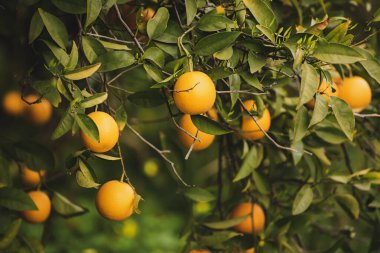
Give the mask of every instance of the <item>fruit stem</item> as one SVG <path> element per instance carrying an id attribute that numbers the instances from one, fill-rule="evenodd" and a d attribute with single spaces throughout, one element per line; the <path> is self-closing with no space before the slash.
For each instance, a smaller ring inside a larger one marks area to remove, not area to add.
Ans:
<path id="1" fill-rule="evenodd" d="M 178 38 L 178 46 L 186 55 L 188 62 L 188 68 L 191 73 L 193 70 L 193 63 L 192 56 L 183 44 L 183 40 L 184 36 L 188 34 L 190 32 L 196 27 L 194 25 L 187 30 L 179 37 Z"/>

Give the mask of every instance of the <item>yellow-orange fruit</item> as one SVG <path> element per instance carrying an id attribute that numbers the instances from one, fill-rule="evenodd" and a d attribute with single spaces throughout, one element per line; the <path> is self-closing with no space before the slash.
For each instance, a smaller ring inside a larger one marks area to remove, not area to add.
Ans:
<path id="1" fill-rule="evenodd" d="M 141 17 L 143 20 L 143 21 L 147 22 L 154 17 L 155 13 L 155 10 L 150 7 L 147 8 L 141 11 Z"/>
<path id="2" fill-rule="evenodd" d="M 220 5 L 216 7 L 216 13 L 219 14 L 224 15 L 225 13 L 225 8 L 222 6 Z"/>
<path id="3" fill-rule="evenodd" d="M 260 233 L 264 230 L 265 222 L 265 214 L 261 206 L 257 204 L 253 203 L 246 202 L 240 204 L 235 207 L 231 214 L 232 218 L 236 218 L 244 216 L 249 215 L 246 219 L 239 224 L 234 227 L 235 230 L 239 232 L 248 234 L 252 234 L 252 233 L 256 235 Z"/>
<path id="4" fill-rule="evenodd" d="M 129 184 L 115 180 L 107 182 L 101 186 L 97 193 L 96 198 L 96 206 L 99 213 L 105 218 L 110 220 L 119 221 L 123 220 L 130 216 L 133 212 L 133 208 L 135 197 L 135 193 L 133 189 Z"/>
<path id="5" fill-rule="evenodd" d="M 41 223 L 45 221 L 49 216 L 51 211 L 51 203 L 50 199 L 47 194 L 41 191 L 30 191 L 32 192 L 28 192 L 28 194 L 35 204 L 38 210 L 33 210 L 25 211 L 21 212 L 23 219 L 31 223 Z"/>
<path id="6" fill-rule="evenodd" d="M 218 121 L 218 113 L 217 111 L 214 107 L 212 108 L 206 113 L 207 117 L 208 117 L 215 121 Z"/>
<path id="7" fill-rule="evenodd" d="M 33 123 L 37 125 L 41 125 L 47 123 L 50 119 L 52 115 L 52 107 L 50 103 L 50 102 L 45 99 L 41 99 L 40 103 L 30 104 L 26 104 L 26 112 L 29 120 Z M 30 103 L 36 102 L 35 101 L 41 97 L 38 96 L 33 94 L 25 97 L 26 98 L 24 99 Z"/>
<path id="8" fill-rule="evenodd" d="M 354 76 L 352 77 L 347 77 L 340 83 L 339 88 L 339 97 L 347 102 L 353 110 L 355 112 L 359 112 L 363 110 L 368 107 L 371 102 L 372 98 L 372 92 L 370 86 L 366 80 L 359 76 Z"/>
<path id="9" fill-rule="evenodd" d="M 116 144 L 118 140 L 119 136 L 119 129 L 117 124 L 113 117 L 106 113 L 99 111 L 95 111 L 87 115 L 94 121 L 98 129 L 99 133 L 99 142 L 90 138 L 89 136 L 82 131 L 81 134 L 83 144 L 91 151 L 101 153 L 106 152 L 112 149 Z"/>
<path id="10" fill-rule="evenodd" d="M 323 81 L 320 85 L 317 91 L 319 93 L 324 97 L 329 104 L 330 104 L 330 96 L 334 96 L 339 97 L 339 89 L 336 83 L 334 81 L 333 84 L 334 92 L 331 86 L 327 82 Z M 310 109 L 313 109 L 315 105 L 315 99 L 313 99 L 306 104 Z"/>
<path id="11" fill-rule="evenodd" d="M 212 108 L 216 98 L 216 90 L 213 82 L 210 77 L 206 74 L 202 72 L 197 71 L 193 71 L 182 74 L 175 83 L 174 88 L 173 95 L 174 101 L 178 109 L 184 113 L 193 115 L 196 114 L 200 114 L 204 113 L 208 111 Z"/>
<path id="12" fill-rule="evenodd" d="M 190 253 L 212 253 L 208 250 L 200 249 L 194 249 L 190 251 L 188 252 Z"/>
<path id="13" fill-rule="evenodd" d="M 243 115 L 242 124 L 242 132 L 241 134 L 243 138 L 253 140 L 257 140 L 262 138 L 265 136 L 264 132 L 258 127 L 259 124 L 264 131 L 268 131 L 270 128 L 271 122 L 271 118 L 269 110 L 265 108 L 261 117 L 262 118 L 256 118 L 258 124 L 248 115 Z M 244 102 L 244 107 L 248 109 L 248 110 L 255 109 L 256 109 L 256 105 L 255 105 L 253 100 L 248 100 Z"/>
<path id="14" fill-rule="evenodd" d="M 246 253 L 255 253 L 255 248 L 250 248 L 252 249 L 248 249 L 247 248 Z"/>
<path id="15" fill-rule="evenodd" d="M 201 141 L 202 142 L 196 141 L 193 147 L 193 150 L 197 151 L 205 149 L 210 146 L 213 142 L 215 138 L 215 136 L 210 134 L 205 133 L 199 130 L 197 136 Z M 196 136 L 197 131 L 198 129 L 193 123 L 189 114 L 185 114 L 181 119 L 179 122 L 179 126 L 181 127 L 194 136 Z M 177 130 L 180 142 L 181 142 L 186 149 L 190 148 L 194 141 L 194 139 L 186 133 L 184 132 L 180 129 Z"/>
<path id="16" fill-rule="evenodd" d="M 31 187 L 36 186 L 41 183 L 42 178 L 45 176 L 46 172 L 45 170 L 35 171 L 28 168 L 24 166 L 21 170 L 21 179 L 24 184 Z"/>
<path id="17" fill-rule="evenodd" d="M 25 113 L 26 105 L 25 103 L 21 98 L 21 93 L 17 91 L 9 91 L 3 98 L 3 105 L 4 111 L 8 114 L 12 116 L 19 116 Z"/>

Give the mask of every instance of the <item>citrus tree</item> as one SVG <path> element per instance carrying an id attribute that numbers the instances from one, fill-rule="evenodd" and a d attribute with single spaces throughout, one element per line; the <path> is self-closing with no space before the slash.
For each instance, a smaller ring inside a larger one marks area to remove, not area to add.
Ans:
<path id="1" fill-rule="evenodd" d="M 107 232 L 93 224 L 104 217 L 103 223 L 124 224 L 123 234 L 135 235 L 134 217 L 144 217 L 155 204 L 180 214 L 180 221 L 170 246 L 158 246 L 161 242 L 151 243 L 148 238 L 157 237 L 160 231 L 145 238 L 133 237 L 140 244 L 116 248 L 117 240 L 89 242 L 91 249 L 83 252 L 124 252 L 126 248 L 141 252 L 380 252 L 380 212 L 379 183 L 380 137 L 378 133 L 380 68 L 377 39 L 380 17 L 379 1 L 372 0 L 339 1 L 317 0 L 237 0 L 233 1 L 179 0 L 126 1 L 122 0 L 22 0 L 1 2 L 1 54 L 2 98 L 0 166 L 1 252 L 45 252 L 58 252 L 83 249 L 80 244 L 59 244 L 57 232 L 74 242 L 75 234 L 63 233 L 58 221 L 83 220 L 81 232 L 96 234 L 98 239 Z"/>

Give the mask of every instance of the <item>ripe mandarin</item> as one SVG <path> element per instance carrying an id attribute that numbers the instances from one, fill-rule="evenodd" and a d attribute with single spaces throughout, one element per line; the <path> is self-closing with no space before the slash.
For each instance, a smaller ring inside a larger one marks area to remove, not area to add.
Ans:
<path id="1" fill-rule="evenodd" d="M 96 198 L 96 206 L 99 213 L 105 218 L 110 220 L 119 221 L 123 220 L 130 216 L 133 212 L 133 208 L 135 197 L 135 193 L 132 187 L 128 183 L 122 182 L 116 180 L 112 180 L 107 182 L 101 186 L 97 193 Z"/>
<path id="2" fill-rule="evenodd" d="M 113 117 L 106 113 L 99 111 L 95 111 L 87 115 L 94 121 L 98 129 L 99 133 L 99 142 L 91 138 L 86 134 L 82 130 L 81 135 L 83 144 L 89 149 L 94 152 L 102 153 L 111 150 L 116 144 L 118 140 L 119 136 L 119 129 L 117 124 Z"/>
<path id="3" fill-rule="evenodd" d="M 210 110 L 215 102 L 216 96 L 216 90 L 213 82 L 210 77 L 206 74 L 202 72 L 196 71 L 188 72 L 181 75 L 176 82 L 174 86 L 173 96 L 175 104 L 179 110 L 186 114 L 191 114 L 191 115 L 204 113 Z"/>
<path id="4" fill-rule="evenodd" d="M 26 104 L 21 98 L 21 93 L 17 91 L 11 91 L 7 93 L 6 93 L 4 97 L 3 98 L 3 106 L 4 110 L 8 115 L 15 116 L 20 116 L 24 113 L 26 108 Z"/>
<path id="5" fill-rule="evenodd" d="M 41 223 L 45 221 L 49 216 L 51 211 L 51 203 L 50 199 L 47 194 L 41 191 L 32 191 L 27 193 L 35 204 L 38 210 L 30 210 L 21 212 L 23 219 L 31 223 Z"/>
<path id="6" fill-rule="evenodd" d="M 244 139 L 257 140 L 262 138 L 266 135 L 259 129 L 258 123 L 264 131 L 268 131 L 270 127 L 271 123 L 271 118 L 269 110 L 265 108 L 261 118 L 256 118 L 258 124 L 248 115 L 243 115 L 242 124 L 242 132 L 241 134 Z M 248 110 L 255 109 L 256 109 L 256 107 L 253 100 L 248 100 L 244 102 L 244 107 L 248 109 Z"/>
<path id="7" fill-rule="evenodd" d="M 41 183 L 42 178 L 45 176 L 46 172 L 45 170 L 35 171 L 25 166 L 21 168 L 21 179 L 24 184 L 31 187 L 36 186 Z"/>
<path id="8" fill-rule="evenodd" d="M 28 119 L 33 123 L 37 125 L 42 125 L 48 122 L 50 119 L 52 115 L 52 107 L 49 101 L 45 99 L 40 99 L 42 100 L 38 103 L 30 104 L 26 104 L 26 111 Z M 24 99 L 30 103 L 36 102 L 35 101 L 40 98 L 39 96 L 32 94 L 25 97 L 26 98 Z"/>
<path id="9" fill-rule="evenodd" d="M 233 209 L 232 214 L 231 213 L 232 218 L 236 218 L 244 216 L 250 214 L 246 219 L 239 224 L 234 227 L 235 230 L 239 232 L 248 234 L 252 234 L 252 233 L 256 235 L 260 233 L 264 230 L 265 222 L 265 214 L 261 206 L 257 204 L 253 203 L 246 202 L 244 203 L 239 204 Z M 253 223 L 253 228 L 252 226 Z"/>
<path id="10" fill-rule="evenodd" d="M 344 79 L 339 83 L 339 97 L 347 102 L 353 110 L 355 112 L 359 112 L 363 110 L 368 107 L 371 102 L 372 98 L 372 92 L 370 86 L 366 80 L 359 76 L 354 76 L 352 77 L 348 77 Z"/>

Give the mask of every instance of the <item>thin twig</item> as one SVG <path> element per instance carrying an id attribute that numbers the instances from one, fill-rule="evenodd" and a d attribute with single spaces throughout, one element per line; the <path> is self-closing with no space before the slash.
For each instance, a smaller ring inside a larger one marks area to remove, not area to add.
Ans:
<path id="1" fill-rule="evenodd" d="M 141 66 L 141 64 L 137 64 L 135 65 L 134 65 L 124 70 L 119 73 L 113 78 L 109 81 L 108 80 L 108 85 L 112 83 L 122 76 L 123 75 L 128 72 L 140 66 Z"/>
<path id="2" fill-rule="evenodd" d="M 185 160 L 189 160 L 187 159 L 189 158 L 192 151 L 196 143 L 196 139 L 193 139 L 193 141 L 185 157 Z M 198 137 L 199 129 L 197 129 L 195 136 L 196 137 Z"/>
<path id="3" fill-rule="evenodd" d="M 245 94 L 256 95 L 267 95 L 270 93 L 266 92 L 252 92 L 248 90 L 233 90 L 229 91 L 216 91 L 216 93 L 220 94 L 237 93 Z"/>
<path id="4" fill-rule="evenodd" d="M 200 142 L 202 141 L 197 137 L 196 137 L 180 126 L 176 121 L 174 117 L 174 115 L 171 109 L 168 99 L 164 90 L 162 88 L 162 94 L 164 95 L 167 108 L 169 112 L 171 118 L 175 126 L 182 131 L 194 139 L 195 139 Z"/>
<path id="5" fill-rule="evenodd" d="M 380 117 L 380 114 L 364 114 L 354 113 L 354 116 L 362 118 L 369 118 L 373 117 L 371 118 L 376 118 Z"/>
<path id="6" fill-rule="evenodd" d="M 133 94 L 134 92 L 129 91 L 125 89 L 112 85 L 108 84 L 108 87 L 122 91 L 129 94 Z"/>
<path id="7" fill-rule="evenodd" d="M 126 126 L 138 137 L 145 143 L 158 153 L 166 162 L 170 164 L 172 168 L 175 175 L 180 182 L 186 187 L 192 187 L 192 186 L 186 183 L 181 177 L 177 171 L 177 170 L 173 161 L 172 161 L 168 158 L 167 158 L 165 154 L 171 151 L 161 150 L 155 146 L 147 140 L 137 131 L 130 125 L 127 123 L 126 122 Z"/>
<path id="8" fill-rule="evenodd" d="M 124 160 L 121 150 L 120 141 L 118 141 L 117 144 L 118 151 L 120 159 L 120 161 L 122 168 L 122 173 L 121 180 L 119 181 L 123 181 L 124 177 L 126 179 L 129 185 L 131 185 L 131 183 L 128 176 L 126 172 L 126 169 Z"/>
<path id="9" fill-rule="evenodd" d="M 304 150 L 305 151 L 300 151 L 296 149 L 289 147 L 288 147 L 281 145 L 274 140 L 261 126 L 256 118 L 245 106 L 243 102 L 239 96 L 238 100 L 244 111 L 248 113 L 249 116 L 253 119 L 255 123 L 258 127 L 264 134 L 277 148 L 293 152 L 298 153 L 305 153 L 311 155 L 312 155 L 312 153 Z"/>
<path id="10" fill-rule="evenodd" d="M 141 53 L 144 54 L 144 50 L 140 43 L 137 39 L 133 32 L 126 22 L 124 21 L 122 17 L 119 9 L 116 3 L 114 6 L 114 7 L 116 11 L 118 17 L 124 27 L 127 31 L 128 33 L 132 38 L 135 44 L 138 48 Z"/>
<path id="11" fill-rule="evenodd" d="M 85 35 L 91 36 L 93 37 L 105 39 L 107 40 L 116 42 L 126 44 L 132 44 L 136 43 L 132 41 L 127 41 L 114 38 L 103 35 L 91 33 L 85 33 Z"/>

